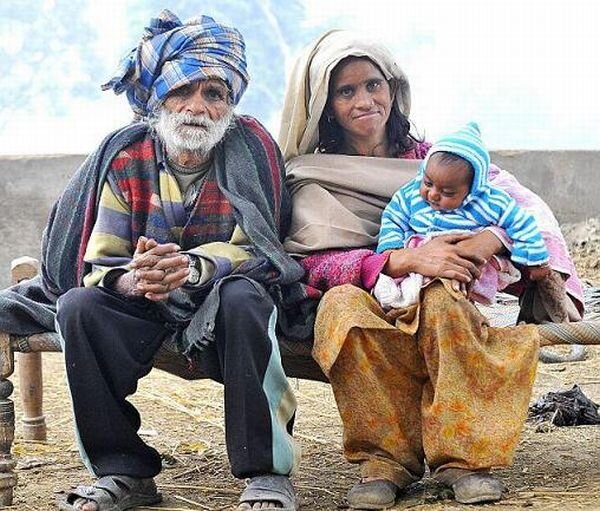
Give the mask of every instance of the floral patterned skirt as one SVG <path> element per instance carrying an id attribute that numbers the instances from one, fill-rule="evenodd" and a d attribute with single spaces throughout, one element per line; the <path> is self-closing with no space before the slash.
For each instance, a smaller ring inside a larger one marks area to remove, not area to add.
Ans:
<path id="1" fill-rule="evenodd" d="M 329 290 L 322 299 L 316 321 L 313 355 L 330 380 L 344 427 L 344 454 L 350 462 L 360 463 L 362 476 L 388 479 L 402 486 L 423 476 L 426 462 L 434 474 L 451 473 L 448 469 L 481 470 L 510 464 L 526 417 L 537 365 L 539 339 L 536 327 L 529 325 L 507 328 L 492 328 L 474 306 L 461 295 L 453 291 L 447 281 L 437 281 L 424 289 L 420 303 L 410 308 L 385 313 L 368 293 L 352 285 L 343 285 Z"/>

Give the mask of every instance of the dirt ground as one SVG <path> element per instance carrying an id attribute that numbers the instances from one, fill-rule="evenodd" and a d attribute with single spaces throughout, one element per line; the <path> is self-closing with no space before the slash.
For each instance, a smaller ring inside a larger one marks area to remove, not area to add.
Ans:
<path id="1" fill-rule="evenodd" d="M 230 475 L 225 452 L 222 416 L 222 391 L 220 385 L 207 381 L 188 382 L 155 369 L 142 383 L 132 400 L 143 416 L 142 436 L 162 453 L 165 468 L 156 481 L 165 499 L 160 506 L 138 508 L 144 510 L 178 511 L 189 510 L 223 511 L 233 509 L 243 484 Z M 452 501 L 447 492 L 428 479 L 411 487 L 393 510 L 442 511 L 496 507 L 500 510 L 600 510 L 600 426 L 550 427 L 527 423 L 512 467 L 496 471 L 510 489 L 505 500 L 493 505 L 465 506 Z M 74 438 L 70 406 L 60 354 L 44 354 L 45 415 L 48 427 L 48 441 L 41 443 L 27 442 L 22 439 L 21 426 L 18 421 L 13 453 L 17 461 L 18 484 L 13 510 L 52 510 L 57 493 L 90 479 L 79 458 Z M 296 433 L 303 450 L 303 460 L 294 482 L 302 502 L 302 511 L 329 511 L 346 508 L 344 494 L 358 476 L 357 468 L 345 462 L 341 454 L 341 426 L 330 387 L 324 384 L 294 379 L 293 383 L 299 404 Z M 590 349 L 589 359 L 579 363 L 551 365 L 540 364 L 533 399 L 549 391 L 564 390 L 577 383 L 588 397 L 600 404 L 600 347 Z M 565 233 L 582 279 L 590 284 L 600 286 L 600 219 L 565 227 Z M 19 407 L 18 384 L 14 396 L 18 415 Z"/>

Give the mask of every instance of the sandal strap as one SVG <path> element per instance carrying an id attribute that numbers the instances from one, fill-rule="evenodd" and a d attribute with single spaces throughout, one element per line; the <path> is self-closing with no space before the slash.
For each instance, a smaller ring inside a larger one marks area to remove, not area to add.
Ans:
<path id="1" fill-rule="evenodd" d="M 94 502 L 97 506 L 99 510 L 108 509 L 121 509 L 121 504 L 132 499 L 145 501 L 160 500 L 160 494 L 157 493 L 156 486 L 153 479 L 139 479 L 128 476 L 120 475 L 110 475 L 99 478 L 94 485 L 81 485 L 68 493 L 66 499 L 67 504 L 72 506 L 79 498 Z"/>
<path id="2" fill-rule="evenodd" d="M 104 476 L 98 479 L 94 485 L 99 490 L 105 491 L 111 495 L 114 501 L 118 501 L 125 495 L 131 493 L 135 486 L 137 486 L 134 479 L 128 476 L 112 475 Z"/>
<path id="3" fill-rule="evenodd" d="M 111 491 L 104 487 L 99 487 L 92 485 L 80 485 L 73 490 L 69 491 L 66 497 L 66 503 L 73 504 L 79 499 L 83 499 L 94 502 L 100 510 L 109 505 L 113 505 L 116 501 L 115 495 Z"/>

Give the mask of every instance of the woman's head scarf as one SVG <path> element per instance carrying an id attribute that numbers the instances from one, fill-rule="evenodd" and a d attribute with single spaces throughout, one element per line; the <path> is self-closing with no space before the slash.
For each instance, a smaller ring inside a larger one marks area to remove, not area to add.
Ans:
<path id="1" fill-rule="evenodd" d="M 333 70 L 340 61 L 349 56 L 368 57 L 378 66 L 387 80 L 393 79 L 396 83 L 396 93 L 395 100 L 399 109 L 407 117 L 410 111 L 410 87 L 407 77 L 396 63 L 393 56 L 387 48 L 379 43 L 359 36 L 350 31 L 334 30 L 326 33 L 306 48 L 297 60 L 290 77 L 285 97 L 278 140 L 286 161 L 296 156 L 315 152 L 319 139 L 318 125 L 327 101 L 330 77 Z"/>
<path id="2" fill-rule="evenodd" d="M 165 99 L 170 92 L 182 86 L 199 80 L 218 78 L 227 83 L 233 104 L 237 104 L 245 91 L 249 78 L 247 71 L 244 39 L 238 30 L 217 23 L 211 17 L 205 16 L 194 18 L 182 23 L 177 16 L 165 9 L 156 18 L 152 18 L 139 44 L 123 59 L 115 76 L 108 82 L 101 86 L 103 90 L 111 89 L 117 94 L 126 92 L 129 103 L 134 112 L 143 117 L 148 117 Z"/>

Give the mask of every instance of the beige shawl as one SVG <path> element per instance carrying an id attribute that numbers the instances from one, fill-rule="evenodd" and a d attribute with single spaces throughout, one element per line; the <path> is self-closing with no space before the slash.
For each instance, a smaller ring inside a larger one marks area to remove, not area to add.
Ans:
<path id="1" fill-rule="evenodd" d="M 401 112 L 408 116 L 410 109 L 410 89 L 407 77 L 395 62 L 390 52 L 379 43 L 357 36 L 354 32 L 335 30 L 326 33 L 305 49 L 298 59 L 291 74 L 286 92 L 278 141 L 286 161 L 297 156 L 314 152 L 318 142 L 318 124 L 327 100 L 330 74 L 339 61 L 349 56 L 366 56 L 373 60 L 380 68 L 387 80 L 394 78 L 398 88 L 395 99 Z"/>
<path id="2" fill-rule="evenodd" d="M 287 184 L 292 196 L 293 212 L 289 236 L 284 243 L 285 250 L 293 255 L 304 256 L 319 250 L 342 248 L 372 247 L 376 245 L 379 230 L 381 213 L 396 190 L 415 176 L 421 160 L 414 160 L 323 154 L 309 154 L 292 159 L 287 166 Z"/>

